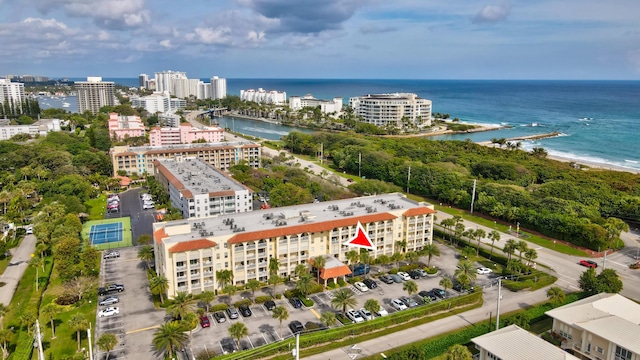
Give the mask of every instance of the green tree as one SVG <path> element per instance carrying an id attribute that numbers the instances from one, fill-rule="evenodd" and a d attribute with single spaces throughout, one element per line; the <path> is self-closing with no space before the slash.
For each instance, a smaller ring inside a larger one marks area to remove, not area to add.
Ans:
<path id="1" fill-rule="evenodd" d="M 499 242 L 501 237 L 500 233 L 498 231 L 494 230 L 493 230 L 489 233 L 488 238 L 490 239 L 491 243 L 490 260 L 492 259 L 492 255 L 494 248 L 494 246 L 495 242 Z"/>
<path id="2" fill-rule="evenodd" d="M 169 284 L 167 278 L 161 275 L 156 275 L 149 278 L 150 286 L 150 290 L 152 294 L 161 296 L 160 297 L 161 304 L 165 303 L 164 302 L 164 295 L 168 289 Z"/>
<path id="3" fill-rule="evenodd" d="M 456 223 L 456 220 L 453 218 L 448 218 L 441 220 L 440 225 L 445 229 L 445 233 L 446 235 L 446 230 L 449 230 L 450 234 L 449 235 L 449 240 L 452 244 L 453 243 L 452 234 L 452 230 Z"/>
<path id="4" fill-rule="evenodd" d="M 396 248 L 398 248 L 403 252 L 401 253 L 406 253 L 407 249 L 407 241 L 403 239 L 404 240 L 400 240 L 396 241 L 395 246 L 396 244 Z"/>
<path id="5" fill-rule="evenodd" d="M 435 244 L 431 243 L 433 244 L 428 244 L 424 246 L 421 252 L 425 257 L 426 255 L 428 260 L 427 264 L 427 267 L 430 267 L 430 263 L 433 256 L 440 256 L 440 251 L 439 247 Z"/>
<path id="6" fill-rule="evenodd" d="M 318 256 L 313 258 L 313 265 L 316 269 L 317 273 L 317 283 L 320 284 L 320 277 L 321 269 L 325 268 L 326 263 L 326 259 L 322 256 Z"/>
<path id="7" fill-rule="evenodd" d="M 0 329 L 0 343 L 2 344 L 2 348 L 3 360 L 6 359 L 9 355 L 7 344 L 11 342 L 13 336 L 13 332 L 11 330 L 7 329 Z"/>
<path id="8" fill-rule="evenodd" d="M 81 332 L 86 331 L 89 326 L 89 322 L 81 313 L 76 313 L 70 318 L 69 322 L 69 326 L 72 330 L 76 332 L 77 342 L 78 346 L 77 351 L 79 352 L 81 349 Z"/>
<path id="9" fill-rule="evenodd" d="M 342 310 L 342 315 L 345 316 L 347 307 L 353 307 L 357 305 L 357 298 L 356 300 L 353 293 L 348 289 L 342 288 L 334 293 L 334 297 L 331 301 L 331 305 L 334 307 Z"/>
<path id="10" fill-rule="evenodd" d="M 517 242 L 516 246 L 516 250 L 518 250 L 519 254 L 519 260 L 522 261 L 523 252 L 524 254 L 529 248 L 528 249 L 528 244 L 526 241 L 522 240 L 521 240 Z"/>
<path id="11" fill-rule="evenodd" d="M 455 275 L 463 274 L 467 276 L 468 278 L 472 280 L 476 279 L 477 275 L 476 269 L 474 265 L 471 261 L 465 260 L 461 261 L 460 261 L 455 272 Z"/>
<path id="12" fill-rule="evenodd" d="M 196 301 L 191 293 L 183 292 L 178 292 L 174 298 L 172 303 L 167 307 L 167 312 L 177 319 L 182 320 L 186 314 L 195 311 Z"/>
<path id="13" fill-rule="evenodd" d="M 507 261 L 510 261 L 517 248 L 517 242 L 513 239 L 508 239 L 504 247 L 503 248 L 503 252 L 508 255 L 507 256 Z"/>
<path id="14" fill-rule="evenodd" d="M 597 275 L 598 288 L 598 292 L 614 293 L 618 293 L 622 291 L 623 287 L 623 283 L 620 279 L 616 271 L 612 269 L 608 268 L 601 271 L 601 273 Z"/>
<path id="15" fill-rule="evenodd" d="M 328 328 L 332 326 L 336 321 L 336 317 L 334 313 L 330 311 L 326 311 L 321 314 L 320 320 L 322 324 Z"/>
<path id="16" fill-rule="evenodd" d="M 104 333 L 98 338 L 97 342 L 97 346 L 102 350 L 106 352 L 106 354 L 105 358 L 108 359 L 110 351 L 111 351 L 116 347 L 118 343 L 118 339 L 117 338 L 114 334 L 110 333 Z"/>
<path id="17" fill-rule="evenodd" d="M 408 295 L 410 296 L 418 292 L 418 287 L 415 281 L 411 280 L 407 281 L 405 281 L 403 285 L 403 290 L 407 291 Z"/>
<path id="18" fill-rule="evenodd" d="M 566 298 L 566 294 L 561 288 L 557 286 L 553 286 L 548 289 L 546 293 L 547 297 L 554 306 L 556 306 L 563 303 L 564 302 Z"/>
<path id="19" fill-rule="evenodd" d="M 380 305 L 376 299 L 368 299 L 365 301 L 364 308 L 365 309 L 373 314 L 377 314 L 380 309 Z"/>
<path id="20" fill-rule="evenodd" d="M 391 261 L 396 263 L 396 267 L 398 268 L 400 267 L 399 263 L 404 259 L 404 254 L 399 252 L 395 252 L 397 253 L 393 253 L 390 259 Z"/>
<path id="21" fill-rule="evenodd" d="M 419 257 L 419 254 L 413 251 L 409 251 L 404 254 L 405 260 L 410 264 L 414 264 L 418 261 Z"/>
<path id="22" fill-rule="evenodd" d="M 212 291 L 204 291 L 198 295 L 198 297 L 203 304 L 204 302 L 206 312 L 208 313 L 210 311 L 210 307 L 211 303 L 215 298 L 215 293 Z"/>
<path id="23" fill-rule="evenodd" d="M 280 336 L 282 339 L 282 322 L 288 319 L 289 315 L 289 313 L 287 309 L 283 306 L 277 306 L 273 309 L 272 316 L 272 317 L 278 320 L 280 324 Z"/>
<path id="24" fill-rule="evenodd" d="M 620 235 L 622 231 L 629 231 L 629 227 L 627 223 L 626 223 L 620 219 L 613 217 L 608 217 L 605 222 L 604 227 L 606 231 L 607 239 L 607 246 L 610 248 L 617 247 L 613 244 L 616 239 L 619 239 Z"/>
<path id="25" fill-rule="evenodd" d="M 268 279 L 268 283 L 271 285 L 273 285 L 273 296 L 274 298 L 276 294 L 276 290 L 278 283 L 279 283 L 283 280 L 282 279 L 278 274 L 271 274 Z"/>
<path id="26" fill-rule="evenodd" d="M 443 287 L 445 292 L 449 289 L 453 287 L 453 284 L 451 279 L 447 277 L 444 277 L 440 280 L 439 285 Z"/>
<path id="27" fill-rule="evenodd" d="M 26 311 L 22 313 L 21 313 L 19 317 L 20 322 L 22 327 L 26 328 L 29 335 L 30 333 L 31 335 L 31 329 L 32 331 L 31 325 L 35 322 L 36 316 L 32 311 Z"/>
<path id="28" fill-rule="evenodd" d="M 251 290 L 252 292 L 252 297 L 256 298 L 255 297 L 255 291 L 260 288 L 261 285 L 259 281 L 255 279 L 249 279 L 246 284 L 246 288 Z"/>
<path id="29" fill-rule="evenodd" d="M 184 330 L 188 330 L 189 332 L 189 343 L 193 342 L 192 341 L 192 334 L 193 330 L 197 327 L 199 322 L 199 318 L 197 314 L 193 312 L 187 312 L 183 317 L 181 320 L 181 324 L 182 324 Z"/>
<path id="30" fill-rule="evenodd" d="M 473 356 L 466 346 L 458 344 L 453 344 L 447 351 L 445 357 L 446 360 L 472 360 Z"/>
<path id="31" fill-rule="evenodd" d="M 233 281 L 233 272 L 230 270 L 218 270 L 220 271 L 216 271 L 216 276 L 219 287 L 220 288 L 224 289 L 227 285 L 230 285 Z"/>
<path id="32" fill-rule="evenodd" d="M 138 258 L 145 263 L 147 269 L 151 268 L 150 264 L 151 262 L 154 258 L 154 250 L 152 246 L 150 245 L 143 245 L 138 251 Z"/>
<path id="33" fill-rule="evenodd" d="M 535 249 L 530 248 L 525 251 L 524 256 L 527 261 L 527 266 L 532 266 L 533 261 L 538 257 L 537 252 Z"/>
<path id="34" fill-rule="evenodd" d="M 9 311 L 9 307 L 6 306 L 2 303 L 0 303 L 0 329 L 3 329 L 3 321 L 4 317 Z"/>
<path id="35" fill-rule="evenodd" d="M 137 242 L 136 240 L 137 245 L 149 245 L 152 243 L 152 239 L 151 235 L 147 234 L 143 234 L 138 237 Z"/>
<path id="36" fill-rule="evenodd" d="M 595 269 L 590 268 L 581 274 L 579 281 L 579 286 L 582 291 L 588 296 L 593 295 L 599 293 L 599 284 L 596 275 Z"/>
<path id="37" fill-rule="evenodd" d="M 479 228 L 473 231 L 473 236 L 472 236 L 476 241 L 477 242 L 476 255 L 477 257 L 479 254 L 480 244 L 482 239 L 485 237 L 486 237 L 486 233 L 484 229 L 481 229 Z"/>
<path id="38" fill-rule="evenodd" d="M 171 321 L 160 326 L 154 334 L 152 341 L 153 346 L 156 351 L 163 354 L 165 358 L 174 358 L 176 351 L 184 347 L 188 341 L 188 336 L 184 333 L 182 325 L 177 321 Z"/>
<path id="39" fill-rule="evenodd" d="M 240 341 L 241 337 L 248 336 L 249 332 L 248 329 L 244 323 L 240 322 L 234 322 L 228 329 L 229 334 L 232 338 L 236 339 L 238 348 L 238 350 L 241 350 Z"/>
<path id="40" fill-rule="evenodd" d="M 306 298 L 307 298 L 309 291 L 313 288 L 314 284 L 314 280 L 310 274 L 303 274 L 297 282 L 296 285 L 296 289 Z"/>
<path id="41" fill-rule="evenodd" d="M 360 254 L 359 251 L 355 250 L 351 250 L 346 253 L 345 252 L 345 257 L 346 257 L 348 261 L 352 271 L 353 271 L 353 264 L 358 262 L 360 258 Z"/>
<path id="42" fill-rule="evenodd" d="M 299 264 L 295 267 L 294 271 L 294 275 L 295 274 L 297 278 L 299 278 L 304 274 L 308 273 L 309 271 L 309 270 L 306 264 Z"/>
<path id="43" fill-rule="evenodd" d="M 54 302 L 51 302 L 41 308 L 41 315 L 42 315 L 49 320 L 52 331 L 52 335 L 51 339 L 55 339 L 56 338 L 55 333 L 55 325 L 54 320 L 57 315 L 63 310 L 63 307 L 59 305 Z"/>
<path id="44" fill-rule="evenodd" d="M 228 296 L 230 302 L 232 296 L 235 295 L 238 290 L 236 286 L 234 285 L 228 285 L 221 291 Z"/>
<path id="45" fill-rule="evenodd" d="M 271 257 L 269 260 L 269 271 L 270 275 L 277 274 L 279 274 L 279 269 L 281 266 L 281 265 L 278 259 L 274 257 Z"/>

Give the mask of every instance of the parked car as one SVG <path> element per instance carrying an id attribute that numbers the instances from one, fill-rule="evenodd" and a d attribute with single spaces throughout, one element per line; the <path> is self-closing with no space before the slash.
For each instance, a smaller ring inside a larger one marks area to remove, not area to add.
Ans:
<path id="1" fill-rule="evenodd" d="M 304 328 L 301 322 L 296 320 L 294 321 L 292 321 L 289 325 L 289 327 L 292 333 L 295 334 L 302 332 L 304 329 Z"/>
<path id="2" fill-rule="evenodd" d="M 213 314 L 214 319 L 219 323 L 222 323 L 226 321 L 226 317 L 224 313 L 225 312 L 219 311 Z"/>
<path id="3" fill-rule="evenodd" d="M 111 284 L 106 287 L 102 287 L 98 288 L 98 294 L 99 296 L 110 295 L 117 292 L 121 292 L 124 291 L 124 285 L 118 284 Z"/>
<path id="4" fill-rule="evenodd" d="M 453 285 L 453 290 L 454 290 L 461 293 L 464 292 L 472 292 L 474 291 L 474 287 L 470 285 L 464 286 L 461 284 L 457 282 L 456 281 Z"/>
<path id="5" fill-rule="evenodd" d="M 366 279 L 362 281 L 369 289 L 373 289 L 377 288 L 377 282 L 371 279 Z"/>
<path id="6" fill-rule="evenodd" d="M 238 311 L 233 307 L 229 307 L 226 311 L 229 318 L 230 319 L 237 319 L 239 316 Z"/>
<path id="7" fill-rule="evenodd" d="M 370 272 L 370 268 L 368 264 L 358 264 L 354 266 L 352 274 L 347 275 L 347 277 L 360 276 L 367 274 Z"/>
<path id="8" fill-rule="evenodd" d="M 120 256 L 119 252 L 115 251 L 111 251 L 111 252 L 106 253 L 103 255 L 103 259 L 107 259 L 118 258 Z"/>
<path id="9" fill-rule="evenodd" d="M 377 317 L 378 316 L 384 316 L 388 315 L 388 313 L 386 309 L 384 307 L 380 306 L 379 310 L 375 313 Z"/>
<path id="10" fill-rule="evenodd" d="M 204 315 L 200 317 L 200 324 L 202 328 L 206 328 L 210 327 L 210 321 L 207 315 Z"/>
<path id="11" fill-rule="evenodd" d="M 430 291 L 433 292 L 437 297 L 441 298 L 445 298 L 446 297 L 446 293 L 445 290 L 438 288 L 434 288 Z"/>
<path id="12" fill-rule="evenodd" d="M 393 281 L 393 282 L 397 283 L 401 283 L 403 282 L 403 278 L 396 274 L 391 274 L 388 276 L 390 276 Z"/>
<path id="13" fill-rule="evenodd" d="M 115 304 L 119 302 L 119 300 L 118 296 L 109 296 L 100 301 L 99 300 L 99 305 L 102 306 L 106 306 Z"/>
<path id="14" fill-rule="evenodd" d="M 302 303 L 300 299 L 296 297 L 293 297 L 289 299 L 290 304 L 295 308 L 301 308 L 303 304 Z"/>
<path id="15" fill-rule="evenodd" d="M 387 284 L 391 284 L 395 282 L 394 281 L 390 276 L 386 275 L 383 275 L 379 276 L 380 281 L 381 281 Z"/>
<path id="16" fill-rule="evenodd" d="M 362 292 L 366 292 L 368 291 L 368 287 L 362 282 L 356 282 L 353 284 L 356 289 Z"/>
<path id="17" fill-rule="evenodd" d="M 392 299 L 391 302 L 392 307 L 399 311 L 407 309 L 407 306 L 399 299 Z"/>
<path id="18" fill-rule="evenodd" d="M 484 274 L 488 274 L 492 273 L 492 270 L 488 268 L 484 267 L 481 267 L 477 269 L 477 274 L 483 275 Z"/>
<path id="19" fill-rule="evenodd" d="M 399 299 L 409 308 L 416 307 L 419 305 L 414 299 L 413 299 L 409 297 L 404 296 Z"/>
<path id="20" fill-rule="evenodd" d="M 362 307 L 359 311 L 360 315 L 366 320 L 372 320 L 373 318 L 373 317 L 372 313 L 367 310 L 363 308 Z"/>
<path id="21" fill-rule="evenodd" d="M 98 312 L 98 317 L 107 317 L 120 314 L 119 313 L 119 308 L 117 307 L 108 307 Z"/>
<path id="22" fill-rule="evenodd" d="M 437 299 L 436 295 L 431 291 L 420 291 L 418 294 L 420 297 L 429 299 L 429 301 L 436 301 Z"/>
<path id="23" fill-rule="evenodd" d="M 33 228 L 34 227 L 30 226 L 26 228 L 26 234 L 29 235 L 33 234 Z"/>
<path id="24" fill-rule="evenodd" d="M 411 280 L 411 276 L 407 273 L 401 271 L 396 274 L 402 278 L 400 279 L 407 281 L 407 280 Z"/>
<path id="25" fill-rule="evenodd" d="M 346 314 L 349 319 L 356 323 L 364 322 L 365 321 L 364 319 L 358 311 L 351 309 L 349 310 L 348 310 Z"/>
<path id="26" fill-rule="evenodd" d="M 272 300 L 267 300 L 264 304 L 265 308 L 270 311 L 272 311 L 275 307 L 276 305 L 274 301 Z"/>
<path id="27" fill-rule="evenodd" d="M 421 277 L 420 273 L 416 270 L 413 270 L 408 273 L 412 280 L 413 279 L 420 279 Z"/>
<path id="28" fill-rule="evenodd" d="M 597 268 L 598 264 L 594 261 L 590 260 L 586 260 L 584 259 L 579 262 L 580 265 L 591 268 Z"/>
<path id="29" fill-rule="evenodd" d="M 248 317 L 252 315 L 252 313 L 248 305 L 243 305 L 239 307 L 239 310 L 243 317 Z"/>
<path id="30" fill-rule="evenodd" d="M 143 210 L 153 209 L 154 207 L 154 205 L 152 204 L 143 204 Z"/>
<path id="31" fill-rule="evenodd" d="M 416 272 L 422 277 L 427 277 L 428 275 L 428 274 L 424 269 L 420 268 L 420 269 L 413 270 Z"/>

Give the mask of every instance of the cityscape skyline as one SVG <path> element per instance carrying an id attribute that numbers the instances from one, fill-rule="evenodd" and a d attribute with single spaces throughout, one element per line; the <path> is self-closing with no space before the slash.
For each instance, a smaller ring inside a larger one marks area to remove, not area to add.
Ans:
<path id="1" fill-rule="evenodd" d="M 454 79 L 583 79 L 640 80 L 640 27 L 635 16 L 640 10 L 640 3 L 629 0 L 622 0 L 612 4 L 593 0 L 556 2 L 547 0 L 535 2 L 511 1 L 476 2 L 467 0 L 453 4 L 430 1 L 401 0 L 392 3 L 373 0 L 327 0 L 320 3 L 292 2 L 285 0 L 227 0 L 215 2 L 194 1 L 187 7 L 166 0 L 150 1 L 91 0 L 83 1 L 38 0 L 33 2 L 0 1 L 0 34 L 4 34 L 3 55 L 0 66 L 6 74 L 41 74 L 53 77 L 131 77 L 164 69 L 177 68 L 198 79 L 215 74 L 228 78 L 299 78 Z"/>

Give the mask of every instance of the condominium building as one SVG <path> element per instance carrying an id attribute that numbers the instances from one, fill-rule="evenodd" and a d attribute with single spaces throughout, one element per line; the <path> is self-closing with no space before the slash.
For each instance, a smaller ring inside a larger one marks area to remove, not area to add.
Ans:
<path id="1" fill-rule="evenodd" d="M 22 113 L 22 104 L 25 99 L 24 84 L 17 82 L 12 82 L 8 79 L 0 79 L 0 106 L 4 106 L 6 102 L 9 106 L 11 112 Z"/>
<path id="2" fill-rule="evenodd" d="M 373 94 L 350 98 L 350 106 L 354 110 L 354 114 L 362 118 L 363 122 L 375 125 L 381 127 L 391 126 L 403 129 L 410 125 L 419 128 L 430 126 L 431 122 L 432 104 L 431 100 L 427 100 L 419 97 L 415 94 L 407 93 L 396 93 L 392 94 Z"/>
<path id="3" fill-rule="evenodd" d="M 214 99 L 224 99 L 227 95 L 226 79 L 217 77 L 219 76 L 215 76 L 210 79 L 210 89 L 209 98 Z"/>
<path id="4" fill-rule="evenodd" d="M 139 82 L 139 88 L 143 88 L 147 89 L 148 88 L 149 76 L 146 74 L 140 74 L 138 78 Z"/>
<path id="5" fill-rule="evenodd" d="M 562 337 L 562 348 L 570 350 L 582 359 L 617 360 L 640 360 L 640 304 L 617 294 L 600 293 L 546 312 L 549 317 L 553 318 L 552 331 Z"/>
<path id="6" fill-rule="evenodd" d="M 252 191 L 243 185 L 212 166 L 197 158 L 187 158 L 182 160 L 166 159 L 154 161 L 155 179 L 161 184 L 169 195 L 172 206 L 180 210 L 184 218 L 203 218 L 222 214 L 226 214 L 253 211 Z"/>
<path id="7" fill-rule="evenodd" d="M 31 136 L 46 136 L 49 132 L 56 131 L 61 131 L 61 119 L 44 119 L 35 122 L 29 125 L 8 125 L 0 126 L 0 141 L 9 139 L 16 135 L 21 134 L 28 134 Z"/>
<path id="8" fill-rule="evenodd" d="M 172 111 L 181 110 L 185 109 L 187 104 L 186 100 L 185 99 L 177 98 L 170 98 L 169 103 L 170 103 L 170 107 Z"/>
<path id="9" fill-rule="evenodd" d="M 256 89 L 258 90 L 253 89 L 243 90 L 240 91 L 240 96 L 241 100 L 246 101 L 250 101 L 258 103 L 264 103 L 268 104 L 281 105 L 285 104 L 287 99 L 286 92 L 282 92 L 275 90 L 265 90 L 261 88 Z"/>
<path id="10" fill-rule="evenodd" d="M 309 94 L 302 97 L 298 96 L 291 96 L 289 99 L 289 107 L 294 110 L 298 110 L 307 107 L 311 107 L 315 108 L 319 106 L 322 113 L 328 114 L 331 113 L 335 113 L 340 114 L 342 107 L 342 101 L 343 101 L 341 97 L 336 97 L 331 100 L 323 100 L 314 98 L 312 95 Z"/>
<path id="11" fill-rule="evenodd" d="M 578 360 L 580 359 L 559 348 L 537 336 L 515 325 L 511 325 L 472 339 L 479 352 L 474 359 L 479 360 L 526 360 L 533 359 L 556 360 Z"/>
<path id="12" fill-rule="evenodd" d="M 139 137 L 145 137 L 145 128 L 139 116 L 128 116 L 118 115 L 118 113 L 113 112 L 109 114 L 108 127 L 109 134 L 111 138 L 120 141 L 126 138 Z"/>
<path id="13" fill-rule="evenodd" d="M 223 129 L 218 127 L 210 127 L 203 129 L 198 129 L 193 127 L 188 123 L 184 123 L 177 127 L 154 127 L 149 132 L 149 142 L 151 146 L 159 146 L 181 144 L 188 144 L 197 141 L 203 141 L 209 143 L 221 142 L 223 139 Z"/>
<path id="14" fill-rule="evenodd" d="M 240 142 L 199 143 L 159 146 L 140 146 L 136 147 L 130 146 L 115 146 L 110 151 L 114 175 L 123 172 L 127 174 L 154 174 L 154 161 L 161 159 L 172 159 L 181 160 L 194 157 L 199 158 L 215 167 L 224 171 L 244 160 L 249 167 L 258 168 L 260 164 L 261 145 L 257 143 L 248 141 Z"/>
<path id="15" fill-rule="evenodd" d="M 172 95 L 176 95 L 173 92 L 174 88 L 173 83 L 176 80 L 183 79 L 187 79 L 186 72 L 180 72 L 174 71 L 168 70 L 170 71 L 155 72 L 156 91 L 161 92 L 168 92 Z"/>
<path id="16" fill-rule="evenodd" d="M 171 111 L 171 100 L 170 96 L 168 92 L 155 92 L 151 95 L 145 96 L 132 96 L 131 99 L 132 107 L 137 108 L 143 108 L 151 114 L 163 113 Z"/>
<path id="17" fill-rule="evenodd" d="M 99 112 L 100 108 L 107 106 L 114 106 L 116 101 L 115 98 L 115 87 L 114 82 L 104 82 L 101 77 L 88 77 L 86 81 L 75 82 L 75 87 L 77 92 L 78 106 L 78 112 L 83 113 L 89 111 L 95 114 Z"/>
<path id="18" fill-rule="evenodd" d="M 399 193 L 395 193 L 284 207 L 269 210 L 221 215 L 202 219 L 190 219 L 153 223 L 153 230 L 156 271 L 168 279 L 167 296 L 172 297 L 182 291 L 196 294 L 221 288 L 216 277 L 216 271 L 229 270 L 233 275 L 232 284 L 241 285 L 252 279 L 266 282 L 269 276 L 269 258 L 276 258 L 279 262 L 278 275 L 285 277 L 290 276 L 298 264 L 308 264 L 310 259 L 319 256 L 329 256 L 346 263 L 346 254 L 351 248 L 342 244 L 355 236 L 360 223 L 376 247 L 370 253 L 373 259 L 383 254 L 389 256 L 400 250 L 396 242 L 404 239 L 408 251 L 420 250 L 424 246 L 432 243 L 432 229 L 435 211 L 433 206 L 423 202 L 416 202 Z"/>

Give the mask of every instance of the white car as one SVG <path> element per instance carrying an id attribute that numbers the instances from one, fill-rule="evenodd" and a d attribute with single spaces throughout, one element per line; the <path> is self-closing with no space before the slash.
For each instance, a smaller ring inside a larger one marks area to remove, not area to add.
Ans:
<path id="1" fill-rule="evenodd" d="M 143 210 L 152 209 L 155 207 L 153 204 L 143 204 Z"/>
<path id="2" fill-rule="evenodd" d="M 355 310 L 351 309 L 352 310 L 348 310 L 346 314 L 349 319 L 356 323 L 364 322 L 365 321 L 361 314 Z"/>
<path id="3" fill-rule="evenodd" d="M 377 314 L 375 315 L 380 317 L 388 315 L 388 313 L 381 305 L 379 309 L 375 314 Z"/>
<path id="4" fill-rule="evenodd" d="M 362 317 L 366 320 L 372 320 L 373 318 L 373 317 L 372 313 L 367 310 L 363 308 L 362 307 L 359 311 Z"/>
<path id="5" fill-rule="evenodd" d="M 407 306 L 399 299 L 392 299 L 391 302 L 392 307 L 399 311 L 407 309 Z"/>
<path id="6" fill-rule="evenodd" d="M 119 313 L 119 308 L 117 307 L 108 307 L 98 312 L 98 317 L 107 317 L 120 314 Z"/>
<path id="7" fill-rule="evenodd" d="M 34 227 L 30 226 L 26 228 L 26 234 L 28 235 L 33 234 L 33 228 Z"/>
<path id="8" fill-rule="evenodd" d="M 488 274 L 492 273 L 492 270 L 488 268 L 485 267 L 481 267 L 477 269 L 477 274 Z"/>
<path id="9" fill-rule="evenodd" d="M 366 292 L 368 291 L 368 287 L 362 282 L 356 282 L 353 284 L 355 288 L 362 292 Z"/>
<path id="10" fill-rule="evenodd" d="M 411 276 L 407 273 L 401 271 L 396 274 L 402 278 L 402 280 L 406 281 L 411 280 Z"/>

